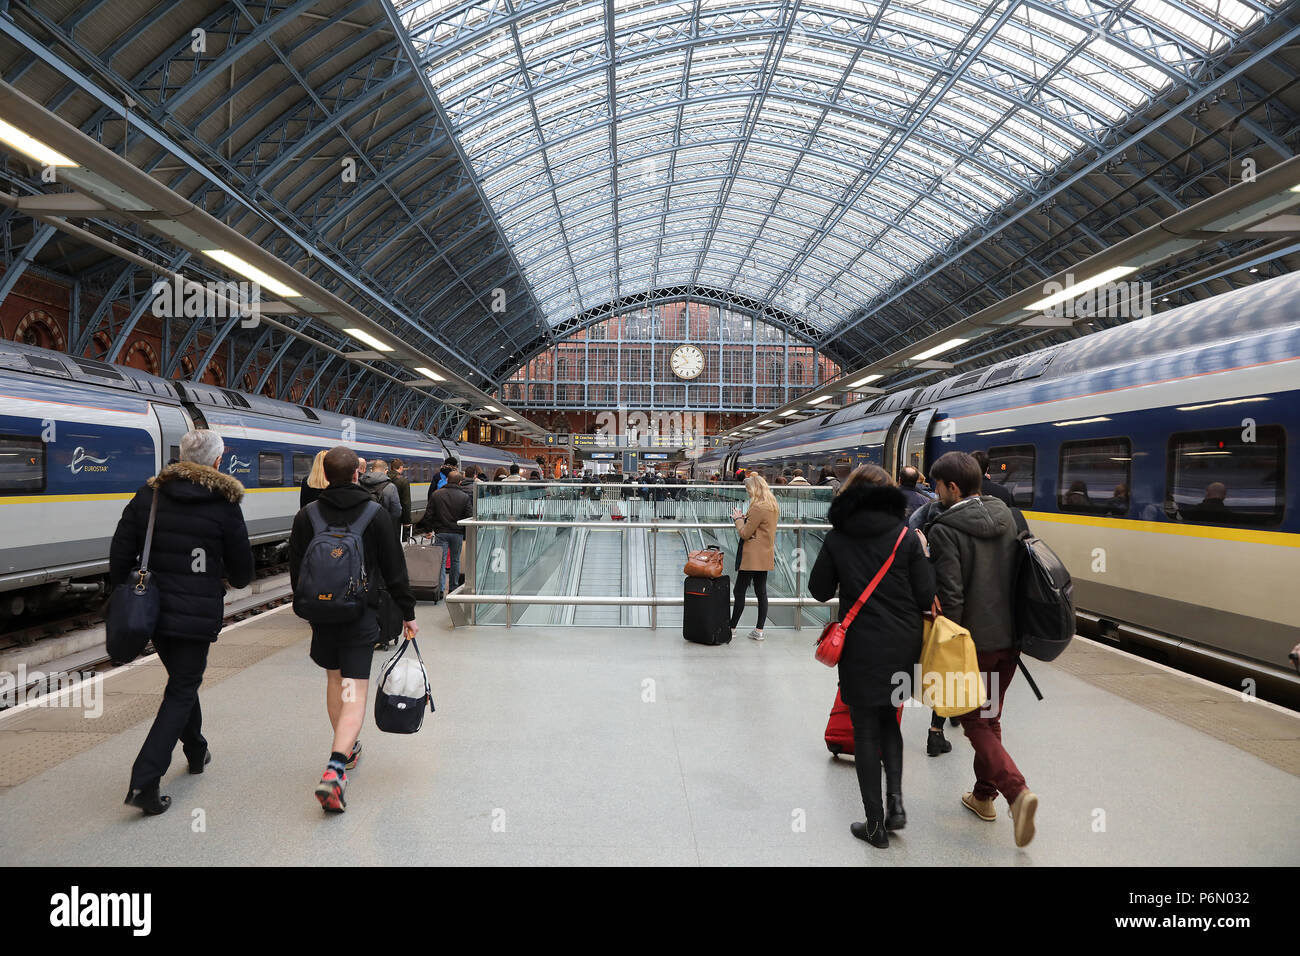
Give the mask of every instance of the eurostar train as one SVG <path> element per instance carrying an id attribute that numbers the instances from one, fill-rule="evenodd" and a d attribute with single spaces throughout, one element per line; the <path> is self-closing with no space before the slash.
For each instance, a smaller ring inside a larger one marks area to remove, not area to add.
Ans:
<path id="1" fill-rule="evenodd" d="M 1300 700 L 1300 680 L 1288 668 L 1288 653 L 1300 638 L 1300 482 L 1300 278 L 1298 272 L 973 371 L 837 409 L 713 451 L 696 463 L 696 478 L 743 468 L 770 472 L 800 466 L 808 476 L 824 464 L 844 470 L 870 461 L 896 474 L 906 463 L 925 471 L 945 451 L 987 451 L 991 478 L 1009 489 L 1033 528 L 1064 559 L 1073 577 L 1082 631 L 1151 648 L 1171 662 L 1235 684 L 1249 677 L 1293 704 Z"/>
<path id="2" fill-rule="evenodd" d="M 144 481 L 179 454 L 179 439 L 192 427 L 208 427 L 222 435 L 225 446 L 222 468 L 248 489 L 242 507 L 255 550 L 263 561 L 287 538 L 299 503 L 300 482 L 309 472 L 317 451 L 343 443 L 367 458 L 401 458 L 406 463 L 414 514 L 422 512 L 435 475 L 448 454 L 491 471 L 513 463 L 535 469 L 536 463 L 476 444 L 447 442 L 417 432 L 213 386 L 164 379 L 136 370 L 9 342 L 0 342 L 0 589 L 0 622 L 39 610 L 71 594 L 103 595 L 110 541 L 122 508 Z"/>

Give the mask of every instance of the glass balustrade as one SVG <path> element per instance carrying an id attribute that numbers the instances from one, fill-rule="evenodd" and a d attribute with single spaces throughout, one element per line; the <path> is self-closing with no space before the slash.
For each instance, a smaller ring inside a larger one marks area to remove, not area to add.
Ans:
<path id="1" fill-rule="evenodd" d="M 669 485 L 492 482 L 474 487 L 474 521 L 467 525 L 465 551 L 466 585 L 448 601 L 458 619 L 480 624 L 681 627 L 683 568 L 688 552 L 715 545 L 724 552 L 725 572 L 735 584 L 738 539 L 731 510 L 746 507 L 747 496 L 742 486 L 709 484 Z M 832 493 L 830 487 L 773 487 L 780 509 L 775 566 L 768 579 L 770 626 L 820 628 L 829 618 L 829 609 L 807 595 L 807 577 L 827 531 L 826 516 Z M 757 619 L 752 590 L 740 626 L 747 629 Z"/>

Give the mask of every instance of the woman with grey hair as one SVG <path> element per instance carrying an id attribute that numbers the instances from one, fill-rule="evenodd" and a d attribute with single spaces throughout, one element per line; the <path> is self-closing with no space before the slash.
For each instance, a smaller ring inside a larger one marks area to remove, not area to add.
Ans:
<path id="1" fill-rule="evenodd" d="M 248 585 L 254 569 L 251 547 L 240 503 L 245 490 L 237 480 L 219 470 L 225 447 L 217 432 L 196 428 L 180 440 L 180 461 L 170 464 L 138 490 L 124 510 L 110 547 L 110 577 L 113 588 L 126 579 L 133 568 L 138 568 L 154 497 L 157 505 L 149 565 L 160 596 L 160 612 L 152 643 L 169 676 L 161 705 L 133 767 L 126 803 L 153 816 L 170 807 L 170 798 L 160 794 L 161 778 L 168 768 L 179 739 L 191 773 L 202 773 L 212 757 L 202 730 L 202 717 L 198 697 L 210 645 L 217 639 L 224 616 L 224 577 L 235 589 Z"/>

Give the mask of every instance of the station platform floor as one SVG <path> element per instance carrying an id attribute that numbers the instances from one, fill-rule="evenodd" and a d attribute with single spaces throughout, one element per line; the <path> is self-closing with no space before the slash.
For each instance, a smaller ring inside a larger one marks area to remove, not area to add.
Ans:
<path id="1" fill-rule="evenodd" d="M 421 605 L 418 615 L 437 710 L 414 737 L 380 734 L 367 713 L 363 760 L 350 776 L 346 814 L 324 814 L 311 794 L 330 749 L 323 674 L 307 657 L 307 627 L 285 607 L 231 627 L 214 647 L 201 699 L 214 761 L 203 776 L 189 776 L 179 747 L 162 789 L 174 799 L 169 812 L 149 819 L 122 803 L 132 762 L 156 708 L 164 672 L 149 660 L 107 677 L 100 718 L 69 708 L 34 708 L 0 715 L 0 863 L 11 865 L 177 865 L 398 864 L 451 865 L 1271 865 L 1300 863 L 1300 717 L 1079 639 L 1059 662 L 1031 668 L 1047 699 L 1038 703 L 1019 677 L 1009 690 L 1003 735 L 1040 802 L 1035 842 L 1017 850 L 1004 800 L 995 823 L 983 823 L 958 803 L 972 781 L 970 744 L 950 727 L 951 754 L 926 757 L 927 710 L 906 709 L 904 791 L 909 823 L 883 852 L 855 840 L 847 828 L 862 815 L 852 760 L 830 758 L 821 739 L 836 677 L 812 659 L 813 631 L 771 631 L 761 645 L 743 638 L 717 649 L 684 643 L 676 629 L 450 627 L 446 606 Z"/>

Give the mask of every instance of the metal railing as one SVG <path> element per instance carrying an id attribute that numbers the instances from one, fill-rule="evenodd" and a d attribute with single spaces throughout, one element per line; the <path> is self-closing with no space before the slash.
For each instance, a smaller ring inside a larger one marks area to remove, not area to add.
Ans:
<path id="1" fill-rule="evenodd" d="M 475 488 L 475 517 L 459 522 L 465 529 L 465 585 L 446 596 L 454 623 L 504 623 L 508 628 L 531 607 L 647 608 L 652 629 L 660 625 L 660 609 L 683 607 L 684 597 L 667 591 L 660 579 L 661 535 L 677 536 L 683 564 L 688 551 L 719 543 L 729 570 L 737 539 L 733 520 L 715 520 L 747 500 L 743 487 L 735 485 L 657 485 L 556 482 L 483 483 Z M 801 628 L 807 615 L 820 627 L 838 602 L 819 602 L 803 593 L 809 570 L 829 526 L 825 519 L 832 489 L 805 487 L 773 487 L 783 514 L 777 526 L 777 580 L 769 579 L 769 608 L 793 610 L 793 627 Z M 589 553 L 596 535 L 620 534 L 617 556 L 601 548 L 604 559 Z M 577 593 L 593 578 L 595 589 L 617 589 L 617 594 Z M 577 572 L 562 566 L 565 561 L 591 561 Z M 558 582 L 562 593 L 556 593 L 547 585 Z M 623 624 L 629 615 L 619 613 L 617 622 Z M 489 616 L 481 622 L 480 608 Z"/>

